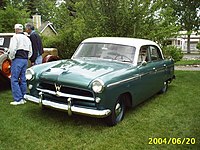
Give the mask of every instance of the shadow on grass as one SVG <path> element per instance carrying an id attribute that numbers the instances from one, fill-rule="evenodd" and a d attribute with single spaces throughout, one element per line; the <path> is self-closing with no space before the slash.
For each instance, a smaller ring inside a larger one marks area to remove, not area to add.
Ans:
<path id="1" fill-rule="evenodd" d="M 32 109 L 27 109 L 26 112 L 27 115 L 33 119 L 40 121 L 43 121 L 51 123 L 55 123 L 63 126 L 94 126 L 99 127 L 106 126 L 106 123 L 104 123 L 104 119 L 94 118 L 80 115 L 74 114 L 71 115 L 73 116 L 69 116 L 67 112 L 54 109 L 50 108 L 43 108 L 36 106 L 38 105 L 32 104 L 30 104 L 34 106 L 30 108 Z"/>
<path id="2" fill-rule="evenodd" d="M 29 116 L 27 117 L 35 120 L 33 121 L 42 121 L 63 126 L 74 126 L 95 127 L 93 128 L 107 127 L 107 124 L 105 123 L 105 119 L 102 119 L 90 117 L 75 114 L 71 114 L 73 115 L 69 117 L 67 112 L 54 109 L 50 108 L 45 108 L 47 107 L 42 108 L 35 104 L 31 103 L 29 103 L 27 108 L 26 109 L 26 114 Z M 129 118 L 130 115 L 133 115 L 139 111 L 142 111 L 142 109 L 149 106 L 150 104 L 155 102 L 155 98 L 162 95 L 163 94 L 155 94 L 155 95 L 132 108 L 128 108 L 125 115 L 125 120 L 122 121 L 126 121 L 126 118 Z M 175 88 L 174 85 L 170 85 L 168 91 L 169 92 Z"/>
<path id="3" fill-rule="evenodd" d="M 4 77 L 0 76 L 0 93 L 2 91 L 9 90 L 11 86 L 10 85 L 10 79 L 5 79 Z"/>

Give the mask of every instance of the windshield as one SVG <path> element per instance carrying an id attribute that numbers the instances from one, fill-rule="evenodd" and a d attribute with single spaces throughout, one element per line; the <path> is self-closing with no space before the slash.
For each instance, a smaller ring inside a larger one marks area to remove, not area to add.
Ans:
<path id="1" fill-rule="evenodd" d="M 124 62 L 133 62 L 133 61 L 135 54 L 135 47 L 123 45 L 114 44 L 106 43 L 84 43 L 79 46 L 78 49 L 73 57 L 73 58 L 90 57 L 105 59 L 110 59 L 119 61 Z"/>

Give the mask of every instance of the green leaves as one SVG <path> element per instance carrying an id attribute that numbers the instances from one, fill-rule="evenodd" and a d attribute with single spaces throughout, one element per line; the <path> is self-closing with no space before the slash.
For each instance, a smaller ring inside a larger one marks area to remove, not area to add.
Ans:
<path id="1" fill-rule="evenodd" d="M 16 23 L 25 23 L 30 16 L 36 13 L 42 15 L 42 21 L 48 21 L 52 22 L 59 34 L 59 36 L 54 43 L 56 43 L 57 48 L 65 49 L 69 49 L 71 55 L 79 42 L 88 37 L 101 36 L 110 36 L 131 37 L 151 39 L 161 44 L 167 39 L 174 36 L 179 31 L 180 27 L 189 31 L 199 28 L 199 17 L 195 16 L 200 6 L 200 1 L 192 0 L 191 1 L 185 0 L 119 0 L 66 0 L 60 6 L 56 5 L 56 0 L 40 0 L 32 1 L 34 0 L 25 1 L 13 0 L 5 6 L 5 10 L 0 10 L 0 32 L 9 32 L 13 31 L 13 25 Z M 52 45 L 52 43 L 45 42 L 48 45 Z M 68 55 L 62 55 L 65 57 L 71 57 Z"/>
<path id="2" fill-rule="evenodd" d="M 27 21 L 27 17 L 28 19 L 29 14 L 26 9 L 21 9 L 21 10 L 17 8 L 14 8 L 14 7 L 10 5 L 6 7 L 5 10 L 0 9 L 0 32 L 14 32 L 14 24 L 18 23 L 23 24 L 25 24 Z"/>

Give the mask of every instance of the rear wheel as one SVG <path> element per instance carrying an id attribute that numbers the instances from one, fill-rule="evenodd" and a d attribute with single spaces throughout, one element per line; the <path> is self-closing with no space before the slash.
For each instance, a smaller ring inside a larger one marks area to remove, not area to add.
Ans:
<path id="1" fill-rule="evenodd" d="M 164 84 L 163 88 L 158 92 L 161 94 L 166 93 L 168 89 L 168 82 L 166 81 L 162 84 Z"/>
<path id="2" fill-rule="evenodd" d="M 125 112 L 125 103 L 124 96 L 120 96 L 116 102 L 111 114 L 111 115 L 106 118 L 106 122 L 109 126 L 113 126 L 117 124 L 118 123 L 123 120 Z"/>

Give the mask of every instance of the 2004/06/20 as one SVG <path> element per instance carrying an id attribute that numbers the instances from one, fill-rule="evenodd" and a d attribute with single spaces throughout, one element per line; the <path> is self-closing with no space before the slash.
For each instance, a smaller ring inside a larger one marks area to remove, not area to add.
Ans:
<path id="1" fill-rule="evenodd" d="M 176 145 L 186 144 L 188 145 L 193 144 L 193 146 L 196 142 L 196 139 L 194 138 L 149 138 L 149 140 L 148 144 L 152 145 L 152 144 L 156 145 L 157 144 L 161 144 L 159 145 L 164 144 L 171 144 L 175 145 L 178 144 Z"/>

